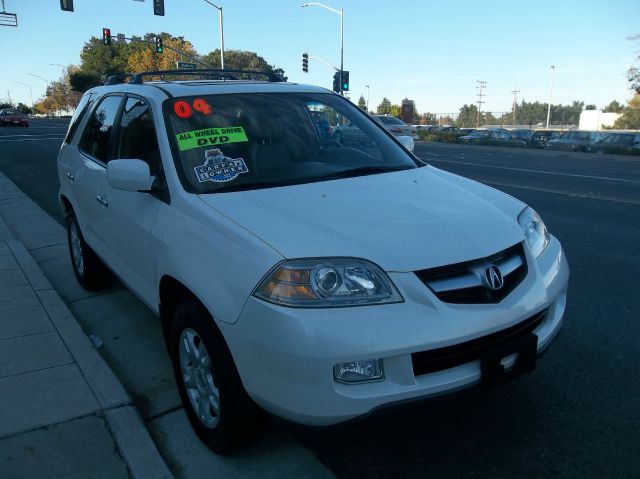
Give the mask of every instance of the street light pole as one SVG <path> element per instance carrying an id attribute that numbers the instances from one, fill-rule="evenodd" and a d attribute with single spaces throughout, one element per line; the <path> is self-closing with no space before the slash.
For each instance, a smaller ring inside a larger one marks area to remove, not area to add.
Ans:
<path id="1" fill-rule="evenodd" d="M 214 4 L 208 0 L 204 0 L 204 1 L 218 10 L 219 14 L 220 35 L 221 53 L 221 69 L 224 70 L 224 42 L 223 19 L 223 10 L 222 6 L 218 6 Z"/>
<path id="2" fill-rule="evenodd" d="M 369 111 L 369 99 L 370 87 L 369 85 L 365 85 L 365 86 L 367 89 L 367 104 L 366 102 L 367 114 Z"/>
<path id="3" fill-rule="evenodd" d="M 34 104 L 33 100 L 32 89 L 30 85 L 24 82 L 18 81 L 14 81 L 14 83 L 18 83 L 28 87 L 30 92 L 31 102 L 31 108 L 33 109 Z"/>
<path id="4" fill-rule="evenodd" d="M 318 2 L 312 2 L 310 3 L 306 3 L 300 6 L 302 7 L 315 6 L 319 6 L 339 15 L 340 17 L 340 41 L 341 45 L 340 60 L 340 94 L 343 95 L 343 77 L 344 65 L 343 61 L 344 45 L 344 12 L 342 8 L 339 10 L 329 7 L 328 6 Z"/>
<path id="5" fill-rule="evenodd" d="M 553 88 L 554 80 L 555 66 L 551 65 L 552 74 L 551 81 L 550 92 L 548 108 L 546 124 L 546 129 L 550 128 L 549 127 L 550 117 L 550 111 L 552 99 Z"/>

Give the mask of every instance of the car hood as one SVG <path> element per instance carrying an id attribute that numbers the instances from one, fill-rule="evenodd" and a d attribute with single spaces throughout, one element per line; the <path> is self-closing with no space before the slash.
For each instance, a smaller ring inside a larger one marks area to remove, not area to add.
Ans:
<path id="1" fill-rule="evenodd" d="M 525 205 L 505 194 L 472 181 L 427 166 L 417 169 L 299 185 L 238 192 L 198 195 L 202 201 L 264 241 L 286 258 L 325 257 L 358 257 L 373 261 L 387 271 L 410 271 L 455 263 L 487 256 L 520 242 L 525 238 L 516 218 Z"/>

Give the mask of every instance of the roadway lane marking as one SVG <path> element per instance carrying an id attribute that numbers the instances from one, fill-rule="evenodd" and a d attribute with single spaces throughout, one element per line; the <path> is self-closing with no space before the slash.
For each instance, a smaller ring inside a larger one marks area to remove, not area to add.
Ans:
<path id="1" fill-rule="evenodd" d="M 474 181 L 478 181 L 489 185 L 507 187 L 519 189 L 523 189 L 541 192 L 557 194 L 577 198 L 584 198 L 628 204 L 636 205 L 640 205 L 640 200 L 628 199 L 604 196 L 599 196 L 579 193 L 543 188 L 533 187 L 511 184 L 476 178 L 474 178 Z"/>
<path id="2" fill-rule="evenodd" d="M 437 162 L 443 163 L 454 164 L 486 168 L 506 170 L 524 172 L 560 176 L 582 178 L 587 179 L 600 180 L 636 184 L 640 184 L 640 181 L 617 178 L 586 175 L 556 172 L 537 170 L 509 167 L 504 166 L 486 165 L 468 162 L 433 159 L 432 162 L 439 163 Z"/>

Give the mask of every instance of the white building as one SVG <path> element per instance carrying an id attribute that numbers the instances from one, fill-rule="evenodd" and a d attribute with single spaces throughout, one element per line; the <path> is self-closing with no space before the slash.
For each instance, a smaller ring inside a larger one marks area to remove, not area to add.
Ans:
<path id="1" fill-rule="evenodd" d="M 579 130 L 599 130 L 605 127 L 612 127 L 617 119 L 622 115 L 618 113 L 606 113 L 601 110 L 586 110 L 581 113 L 579 121 Z"/>

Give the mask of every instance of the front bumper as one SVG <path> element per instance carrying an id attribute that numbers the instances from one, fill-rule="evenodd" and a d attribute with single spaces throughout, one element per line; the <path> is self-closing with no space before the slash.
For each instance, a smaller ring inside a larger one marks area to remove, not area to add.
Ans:
<path id="1" fill-rule="evenodd" d="M 550 245 L 538 259 L 531 258 L 527 249 L 529 269 L 527 276 L 517 288 L 498 304 L 467 305 L 442 303 L 411 273 L 391 273 L 390 277 L 405 299 L 404 303 L 375 306 L 329 309 L 301 309 L 281 307 L 250 297 L 237 324 L 222 327 L 247 393 L 262 407 L 272 413 L 294 422 L 310 425 L 331 425 L 365 415 L 376 409 L 389 404 L 452 392 L 478 384 L 481 376 L 480 361 L 475 360 L 446 369 L 415 376 L 412 361 L 412 353 L 450 346 L 499 332 L 515 325 L 543 311 L 543 318 L 534 331 L 538 338 L 538 354 L 548 347 L 560 329 L 565 309 L 569 268 L 558 239 L 552 238 Z M 385 376 L 383 381 L 358 384 L 342 384 L 333 380 L 333 366 L 338 363 L 369 359 L 382 359 Z"/>

